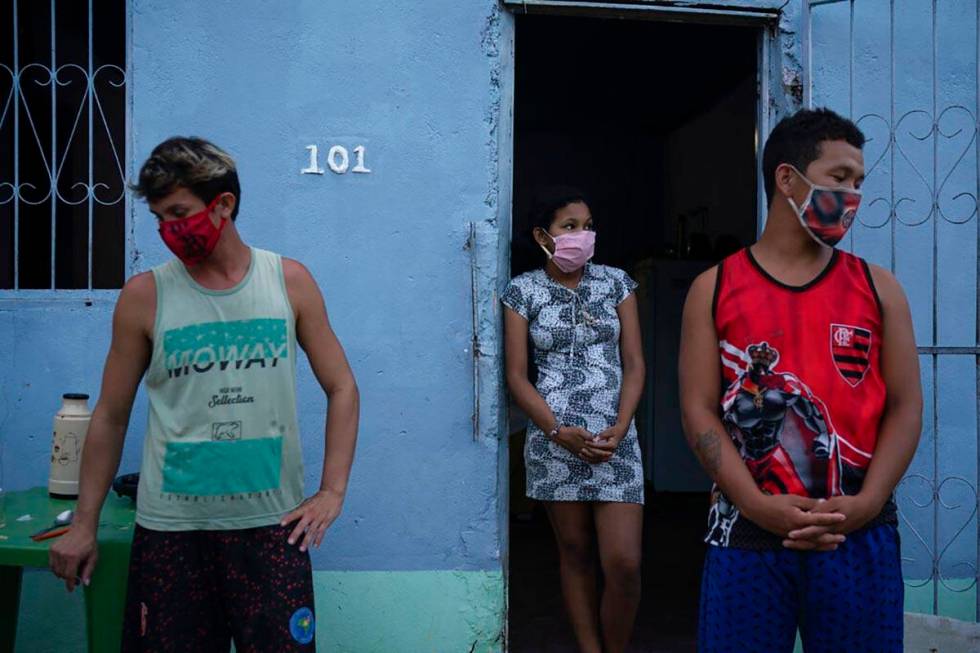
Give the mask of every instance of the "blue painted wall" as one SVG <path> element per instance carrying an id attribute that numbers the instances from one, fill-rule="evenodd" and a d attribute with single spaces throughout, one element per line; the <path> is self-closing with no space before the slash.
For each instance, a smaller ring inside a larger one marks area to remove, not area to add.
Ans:
<path id="1" fill-rule="evenodd" d="M 393 650 L 394 645 L 452 650 L 497 650 L 501 645 L 507 478 L 497 472 L 507 455 L 496 439 L 503 414 L 496 293 L 509 248 L 509 127 L 499 130 L 501 115 L 509 116 L 512 18 L 493 1 L 405 3 L 181 1 L 133 0 L 130 9 L 130 175 L 159 141 L 176 134 L 205 136 L 236 157 L 243 188 L 238 226 L 247 242 L 303 261 L 321 285 L 333 326 L 345 347 L 362 393 L 360 440 L 344 512 L 313 556 L 321 630 L 317 640 L 329 650 Z M 0 341 L 10 357 L 0 369 L 0 423 L 7 488 L 18 489 L 46 483 L 51 420 L 63 391 L 86 391 L 97 396 L 116 293 L 19 293 L 0 294 Z M 319 485 L 326 401 L 304 359 L 299 368 L 298 401 L 308 492 Z M 147 269 L 169 258 L 145 204 L 131 203 L 130 273 Z M 368 174 L 333 174 L 324 161 L 332 145 L 365 146 Z M 130 427 L 121 471 L 137 471 L 146 418 L 145 396 L 139 396 Z M 473 302 L 480 343 L 480 420 L 474 429 Z M 310 144 L 317 144 L 324 175 L 304 175 Z M 398 605 L 441 617 L 423 624 Z M 379 608 L 387 615 L 370 629 L 343 625 L 367 623 Z M 471 222 L 476 224 L 476 244 L 466 249 Z"/>
<path id="2" fill-rule="evenodd" d="M 361 436 L 345 512 L 314 561 L 320 569 L 499 569 L 495 421 L 496 389 L 485 398 L 482 438 L 475 443 L 471 418 L 473 402 L 470 252 L 464 250 L 470 222 L 479 222 L 482 290 L 492 290 L 497 265 L 497 147 L 495 129 L 500 91 L 495 81 L 499 19 L 495 2 L 404 3 L 395 11 L 388 2 L 310 2 L 242 4 L 231 2 L 138 1 L 133 3 L 131 72 L 133 164 L 136 169 L 156 143 L 173 134 L 201 134 L 230 151 L 238 162 L 243 189 L 238 226 L 247 242 L 299 259 L 309 267 L 324 292 L 331 321 L 346 349 L 363 394 Z M 98 391 L 114 295 L 109 293 L 88 307 L 79 299 L 5 300 L 0 309 L 0 342 L 17 344 L 2 372 L 0 417 L 6 442 L 5 468 L 11 489 L 46 481 L 50 420 L 64 390 Z M 309 489 L 319 484 L 325 398 L 306 366 L 301 366 L 298 398 Z M 319 144 L 322 162 L 330 145 L 365 146 L 369 174 L 300 175 L 308 161 L 307 144 Z M 134 268 L 141 271 L 168 257 L 144 204 L 133 203 Z M 134 469 L 145 424 L 145 403 L 139 400 L 130 428 L 123 469 Z M 495 348 L 496 331 L 485 324 L 488 352 Z"/>
<path id="3" fill-rule="evenodd" d="M 362 417 L 359 444 L 344 512 L 313 557 L 315 571 L 480 571 L 464 583 L 475 585 L 479 630 L 496 619 L 496 633 L 480 633 L 482 643 L 499 635 L 503 606 L 502 544 L 507 480 L 498 476 L 498 425 L 502 415 L 496 290 L 506 258 L 507 232 L 499 229 L 501 206 L 509 208 L 509 181 L 499 184 L 500 101 L 509 91 L 510 21 L 494 0 L 425 2 L 265 2 L 132 0 L 130 21 L 131 167 L 136 169 L 158 142 L 174 134 L 206 136 L 236 157 L 243 188 L 238 226 L 247 242 L 300 260 L 308 266 L 323 290 L 332 324 L 345 347 L 362 392 Z M 9 355 L 0 373 L 0 420 L 7 488 L 18 489 L 46 483 L 51 420 L 63 391 L 98 392 L 115 293 L 107 293 L 7 294 L 0 297 L 0 339 Z M 304 360 L 299 369 L 298 400 L 308 491 L 319 486 L 326 401 Z M 147 269 L 169 258 L 144 204 L 132 203 L 131 272 Z M 364 146 L 370 174 L 333 174 L 324 161 L 331 145 Z M 121 471 L 136 471 L 146 419 L 145 397 L 139 397 L 130 427 Z M 482 349 L 480 422 L 474 429 L 473 301 Z M 303 175 L 310 144 L 318 144 L 324 175 Z M 454 590 L 426 601 L 467 601 Z M 476 245 L 466 249 L 471 223 L 476 223 Z"/>
<path id="4" fill-rule="evenodd" d="M 429 643 L 479 642 L 478 651 L 499 647 L 485 614 L 502 615 L 506 528 L 506 445 L 496 435 L 504 433 L 497 292 L 508 277 L 513 36 L 513 16 L 492 0 L 410 2 L 261 2 L 132 0 L 130 20 L 131 167 L 138 165 L 158 141 L 177 133 L 210 137 L 237 157 L 244 189 L 239 227 L 247 241 L 304 261 L 322 286 L 332 320 L 359 379 L 363 399 L 360 443 L 345 511 L 314 558 L 319 592 L 350 588 L 344 600 L 362 615 L 372 609 L 356 597 L 376 597 L 392 586 L 397 597 L 427 591 L 429 604 L 474 602 L 482 612 L 444 620 L 476 625 L 448 633 L 415 629 Z M 891 23 L 886 2 L 859 0 L 855 6 L 855 41 L 850 48 L 850 2 L 813 9 L 812 99 L 865 120 L 869 165 L 885 154 L 867 181 L 868 198 L 849 247 L 897 272 L 910 294 L 920 345 L 975 346 L 977 272 L 976 32 L 974 0 L 942 2 L 935 30 L 942 42 L 934 67 L 931 5 L 910 0 L 896 0 L 896 83 L 889 82 Z M 0 373 L 0 438 L 5 486 L 14 490 L 46 482 L 51 416 L 63 391 L 98 392 L 115 293 L 21 293 L 0 293 L 0 340 L 8 354 Z M 922 358 L 927 400 L 926 433 L 903 496 L 906 576 L 925 580 L 922 608 L 958 615 L 973 590 L 952 592 L 930 576 L 932 553 L 941 552 L 939 566 L 952 589 L 966 589 L 976 565 L 976 372 L 972 356 L 942 356 Z M 803 82 L 805 17 L 800 1 L 786 3 L 778 28 L 766 32 L 768 97 L 760 114 L 763 128 L 796 107 Z M 300 365 L 299 403 L 309 490 L 318 484 L 325 401 L 307 366 Z M 366 146 L 369 175 L 302 175 L 310 144 L 318 144 L 322 161 L 330 145 Z M 143 204 L 131 206 L 131 271 L 145 270 L 168 257 Z M 137 401 L 123 460 L 122 471 L 137 470 L 146 412 L 142 394 Z M 472 334 L 474 294 L 480 347 L 480 418 L 474 433 Z M 946 506 L 934 514 L 933 489 L 950 476 L 940 491 Z M 948 218 L 923 221 L 935 199 Z M 784 2 L 739 0 L 731 6 L 774 7 Z M 471 222 L 476 224 L 476 247 L 465 248 Z M 942 134 L 930 132 L 934 118 L 941 115 Z M 339 596 L 320 607 L 342 606 Z"/>

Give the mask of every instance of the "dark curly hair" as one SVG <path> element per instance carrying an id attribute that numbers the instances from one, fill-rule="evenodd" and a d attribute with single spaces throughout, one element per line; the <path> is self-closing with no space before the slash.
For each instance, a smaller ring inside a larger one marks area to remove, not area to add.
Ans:
<path id="1" fill-rule="evenodd" d="M 762 169 L 767 202 L 771 204 L 775 190 L 775 171 L 778 166 L 784 163 L 792 165 L 802 172 L 814 161 L 820 157 L 820 145 L 826 141 L 843 140 L 857 148 L 863 148 L 866 138 L 854 122 L 826 108 L 800 110 L 793 115 L 782 119 L 771 132 L 764 147 Z"/>
<path id="2" fill-rule="evenodd" d="M 589 205 L 589 201 L 586 195 L 579 189 L 569 186 L 556 185 L 543 187 L 537 189 L 532 199 L 528 217 L 529 230 L 527 235 L 531 238 L 535 228 L 539 227 L 546 231 L 549 229 L 557 211 L 571 204 L 579 202 Z"/>

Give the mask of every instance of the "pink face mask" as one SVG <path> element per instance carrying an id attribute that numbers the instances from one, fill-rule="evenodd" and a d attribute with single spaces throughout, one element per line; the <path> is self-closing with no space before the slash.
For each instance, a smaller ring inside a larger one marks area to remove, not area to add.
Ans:
<path id="1" fill-rule="evenodd" d="M 552 236 L 548 234 L 555 244 L 554 254 L 541 246 L 547 255 L 561 271 L 567 274 L 575 271 L 581 268 L 593 257 L 594 253 L 596 235 L 594 231 L 584 230 L 558 236 Z"/>

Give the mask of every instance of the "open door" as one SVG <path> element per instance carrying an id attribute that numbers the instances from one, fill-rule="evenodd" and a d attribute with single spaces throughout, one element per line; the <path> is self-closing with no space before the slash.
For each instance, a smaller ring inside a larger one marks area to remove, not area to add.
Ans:
<path id="1" fill-rule="evenodd" d="M 759 111 L 760 29 L 752 26 L 518 14 L 516 20 L 512 276 L 543 265 L 543 255 L 530 241 L 527 214 L 535 188 L 552 184 L 579 186 L 589 198 L 598 236 L 595 262 L 625 269 L 641 284 L 637 291 L 648 374 L 644 398 L 636 417 L 643 455 L 646 499 L 643 569 L 644 595 L 633 641 L 634 650 L 693 650 L 710 482 L 687 446 L 681 430 L 676 378 L 681 309 L 692 279 L 726 255 L 755 240 L 758 228 L 756 144 Z M 542 507 L 526 500 L 522 450 L 525 419 L 513 405 L 511 427 L 511 490 L 509 642 L 511 651 L 574 650 L 574 640 L 563 611 L 555 538 Z M 716 52 L 725 52 L 725 62 L 719 63 Z"/>

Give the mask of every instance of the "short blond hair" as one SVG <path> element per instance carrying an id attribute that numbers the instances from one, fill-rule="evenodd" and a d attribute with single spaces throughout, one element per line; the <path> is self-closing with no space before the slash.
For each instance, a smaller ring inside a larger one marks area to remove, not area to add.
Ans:
<path id="1" fill-rule="evenodd" d="M 186 188 L 202 201 L 208 204 L 221 193 L 232 193 L 237 199 L 231 216 L 233 221 L 238 213 L 241 201 L 241 192 L 235 161 L 228 153 L 207 140 L 195 137 L 172 137 L 156 146 L 140 169 L 138 182 L 131 187 L 137 196 L 151 202 L 160 200 L 181 187 Z"/>

